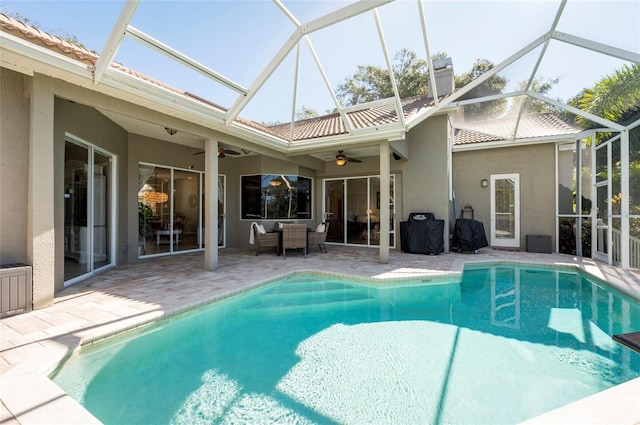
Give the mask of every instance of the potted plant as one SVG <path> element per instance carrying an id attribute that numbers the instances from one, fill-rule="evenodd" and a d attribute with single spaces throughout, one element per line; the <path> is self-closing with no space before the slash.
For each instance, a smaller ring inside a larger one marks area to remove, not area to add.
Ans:
<path id="1" fill-rule="evenodd" d="M 138 214 L 139 222 L 138 226 L 139 238 L 138 252 L 140 256 L 140 254 L 144 253 L 144 249 L 146 241 L 145 238 L 147 230 L 148 224 L 148 219 L 152 216 L 153 212 L 151 208 L 148 204 L 139 201 L 138 206 Z"/>

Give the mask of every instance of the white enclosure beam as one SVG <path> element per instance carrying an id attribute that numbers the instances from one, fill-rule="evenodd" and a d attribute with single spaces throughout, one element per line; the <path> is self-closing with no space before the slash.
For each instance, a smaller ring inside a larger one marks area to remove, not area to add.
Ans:
<path id="1" fill-rule="evenodd" d="M 336 108 L 340 114 L 343 122 L 348 133 L 352 132 L 352 126 L 346 115 L 343 111 L 324 69 L 315 50 L 308 35 L 303 37 L 304 38 L 315 62 L 317 67 L 330 94 Z M 274 2 L 296 26 L 300 26 L 300 22 L 295 17 L 279 0 L 273 0 Z M 298 74 L 296 70 L 295 77 L 297 80 Z M 293 117 L 291 120 L 293 128 Z M 295 101 L 294 103 L 294 109 L 295 107 Z"/>
<path id="2" fill-rule="evenodd" d="M 139 0 L 127 0 L 111 32 L 95 65 L 94 78 L 94 83 L 98 85 L 105 71 L 113 59 L 125 35 L 126 29 L 139 3 Z"/>
<path id="3" fill-rule="evenodd" d="M 154 38 L 131 26 L 127 26 L 126 32 L 131 38 L 172 59 L 205 76 L 214 80 L 230 89 L 242 94 L 246 94 L 247 90 L 238 84 L 176 50 Z"/>
<path id="4" fill-rule="evenodd" d="M 629 178 L 630 176 L 630 149 L 629 131 L 623 130 L 621 133 L 620 154 L 621 164 L 620 172 L 621 198 L 621 216 L 620 265 L 623 270 L 628 270 L 630 266 L 630 199 L 631 199 Z"/>
<path id="5" fill-rule="evenodd" d="M 396 112 L 400 123 L 404 128 L 405 124 L 405 120 L 404 113 L 402 106 L 398 89 L 391 60 L 386 43 L 383 32 L 379 16 L 376 8 L 373 11 L 374 18 L 379 36 L 380 42 L 383 52 L 388 69 L 391 82 L 395 97 L 395 106 Z"/>
<path id="6" fill-rule="evenodd" d="M 633 62 L 640 63 L 640 54 L 617 48 L 601 43 L 596 42 L 561 32 L 555 31 L 550 34 L 553 39 L 577 46 L 624 60 Z"/>
<path id="7" fill-rule="evenodd" d="M 551 39 L 548 39 L 543 45 L 542 49 L 534 66 L 525 88 L 526 91 L 530 90 L 531 86 L 534 81 L 539 67 L 543 59 L 549 45 Z M 550 32 L 554 32 L 556 29 L 563 12 L 566 5 L 567 0 L 562 0 L 559 7 L 551 27 Z M 513 139 L 515 140 L 517 136 L 518 131 L 520 124 L 521 118 L 524 112 L 524 102 L 520 104 L 520 105 L 516 122 L 513 134 Z"/>
<path id="8" fill-rule="evenodd" d="M 544 34 L 521 49 L 471 82 L 452 94 L 442 101 L 436 106 L 423 112 L 416 114 L 415 118 L 410 123 L 409 128 L 412 128 L 431 116 L 442 111 L 446 107 L 472 90 L 485 82 L 514 62 L 524 56 L 544 42 L 550 35 Z"/>
<path id="9" fill-rule="evenodd" d="M 389 3 L 394 0 L 362 0 L 304 24 L 298 26 L 289 38 L 263 70 L 248 90 L 247 94 L 239 97 L 229 110 L 228 116 L 226 121 L 227 127 L 231 124 L 248 103 L 255 95 L 285 58 L 299 40 L 306 35 L 336 23 L 340 22 L 368 11 L 382 5 Z"/>
<path id="10" fill-rule="evenodd" d="M 425 17 L 423 2 L 422 0 L 418 0 L 418 5 L 420 17 L 421 27 L 426 54 L 426 58 L 428 66 L 429 72 L 431 91 L 436 107 L 439 103 L 439 97 L 438 97 L 436 81 L 435 77 L 435 73 L 433 69 L 433 63 L 431 58 L 430 47 L 428 39 L 428 35 L 426 22 Z"/>
<path id="11" fill-rule="evenodd" d="M 527 94 L 532 97 L 560 108 L 602 125 L 609 128 L 613 129 L 617 131 L 622 131 L 624 127 L 616 123 L 579 109 L 571 106 L 537 93 L 529 91 Z"/>
<path id="12" fill-rule="evenodd" d="M 292 102 L 291 108 L 290 127 L 289 143 L 292 144 L 294 136 L 295 116 L 295 111 L 297 99 L 297 87 L 299 72 L 300 48 L 299 42 L 296 46 L 296 55 L 294 67 L 293 85 Z"/>

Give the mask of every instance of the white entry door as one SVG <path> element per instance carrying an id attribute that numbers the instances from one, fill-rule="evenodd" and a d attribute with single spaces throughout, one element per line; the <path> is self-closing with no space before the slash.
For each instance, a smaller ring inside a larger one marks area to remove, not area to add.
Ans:
<path id="1" fill-rule="evenodd" d="M 491 246 L 498 247 L 520 247 L 520 201 L 519 174 L 500 174 L 491 176 Z"/>

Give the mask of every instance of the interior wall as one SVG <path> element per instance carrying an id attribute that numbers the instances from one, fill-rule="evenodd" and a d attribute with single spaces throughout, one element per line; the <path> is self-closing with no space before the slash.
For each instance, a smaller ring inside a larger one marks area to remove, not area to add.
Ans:
<path id="1" fill-rule="evenodd" d="M 29 127 L 30 101 L 26 91 L 28 77 L 0 66 L 0 135 L 0 242 L 0 264 L 19 263 L 27 263 L 27 251 L 28 217 L 27 213 L 29 169 Z"/>
<path id="2" fill-rule="evenodd" d="M 465 204 L 471 204 L 474 209 L 475 219 L 483 222 L 489 243 L 490 224 L 490 187 L 481 187 L 481 179 L 490 180 L 490 175 L 495 174 L 518 173 L 520 177 L 520 208 L 521 212 L 520 223 L 520 250 L 526 250 L 526 235 L 550 235 L 552 239 L 552 247 L 555 247 L 555 204 L 555 143 L 549 143 L 524 146 L 453 152 L 453 187 L 455 191 L 458 214 Z"/>

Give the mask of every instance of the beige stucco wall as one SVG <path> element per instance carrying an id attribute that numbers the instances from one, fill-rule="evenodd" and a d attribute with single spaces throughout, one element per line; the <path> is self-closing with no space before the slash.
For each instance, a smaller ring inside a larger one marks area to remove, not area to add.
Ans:
<path id="1" fill-rule="evenodd" d="M 28 190 L 29 150 L 29 120 L 30 108 L 27 93 L 29 77 L 0 67 L 0 221 L 0 264 L 17 263 L 27 263 L 27 231 L 28 221 L 27 212 Z"/>
<path id="2" fill-rule="evenodd" d="M 555 248 L 555 145 L 551 143 L 524 146 L 457 152 L 453 153 L 453 187 L 455 191 L 458 214 L 465 204 L 470 204 L 474 207 L 475 219 L 483 222 L 489 243 L 490 243 L 490 187 L 481 187 L 481 179 L 490 179 L 491 174 L 520 173 L 520 225 L 520 250 L 526 250 L 526 235 L 552 235 L 552 248 Z"/>
<path id="3" fill-rule="evenodd" d="M 390 159 L 390 173 L 395 175 L 396 179 L 395 208 L 395 220 L 397 229 L 401 221 L 405 221 L 411 212 L 432 212 L 437 219 L 445 220 L 445 231 L 443 237 L 446 249 L 448 252 L 449 240 L 448 234 L 449 222 L 449 206 L 447 164 L 447 117 L 443 115 L 430 118 L 413 129 L 408 133 L 406 138 L 409 150 L 409 160 L 400 160 Z M 380 164 L 379 156 L 362 158 L 363 163 L 349 163 L 344 166 L 338 166 L 332 161 L 327 163 L 324 171 L 319 173 L 317 194 L 321 195 L 323 178 L 354 176 L 379 175 Z M 321 205 L 321 196 L 316 201 L 316 209 L 320 215 Z M 400 249 L 399 233 L 395 249 Z"/>

